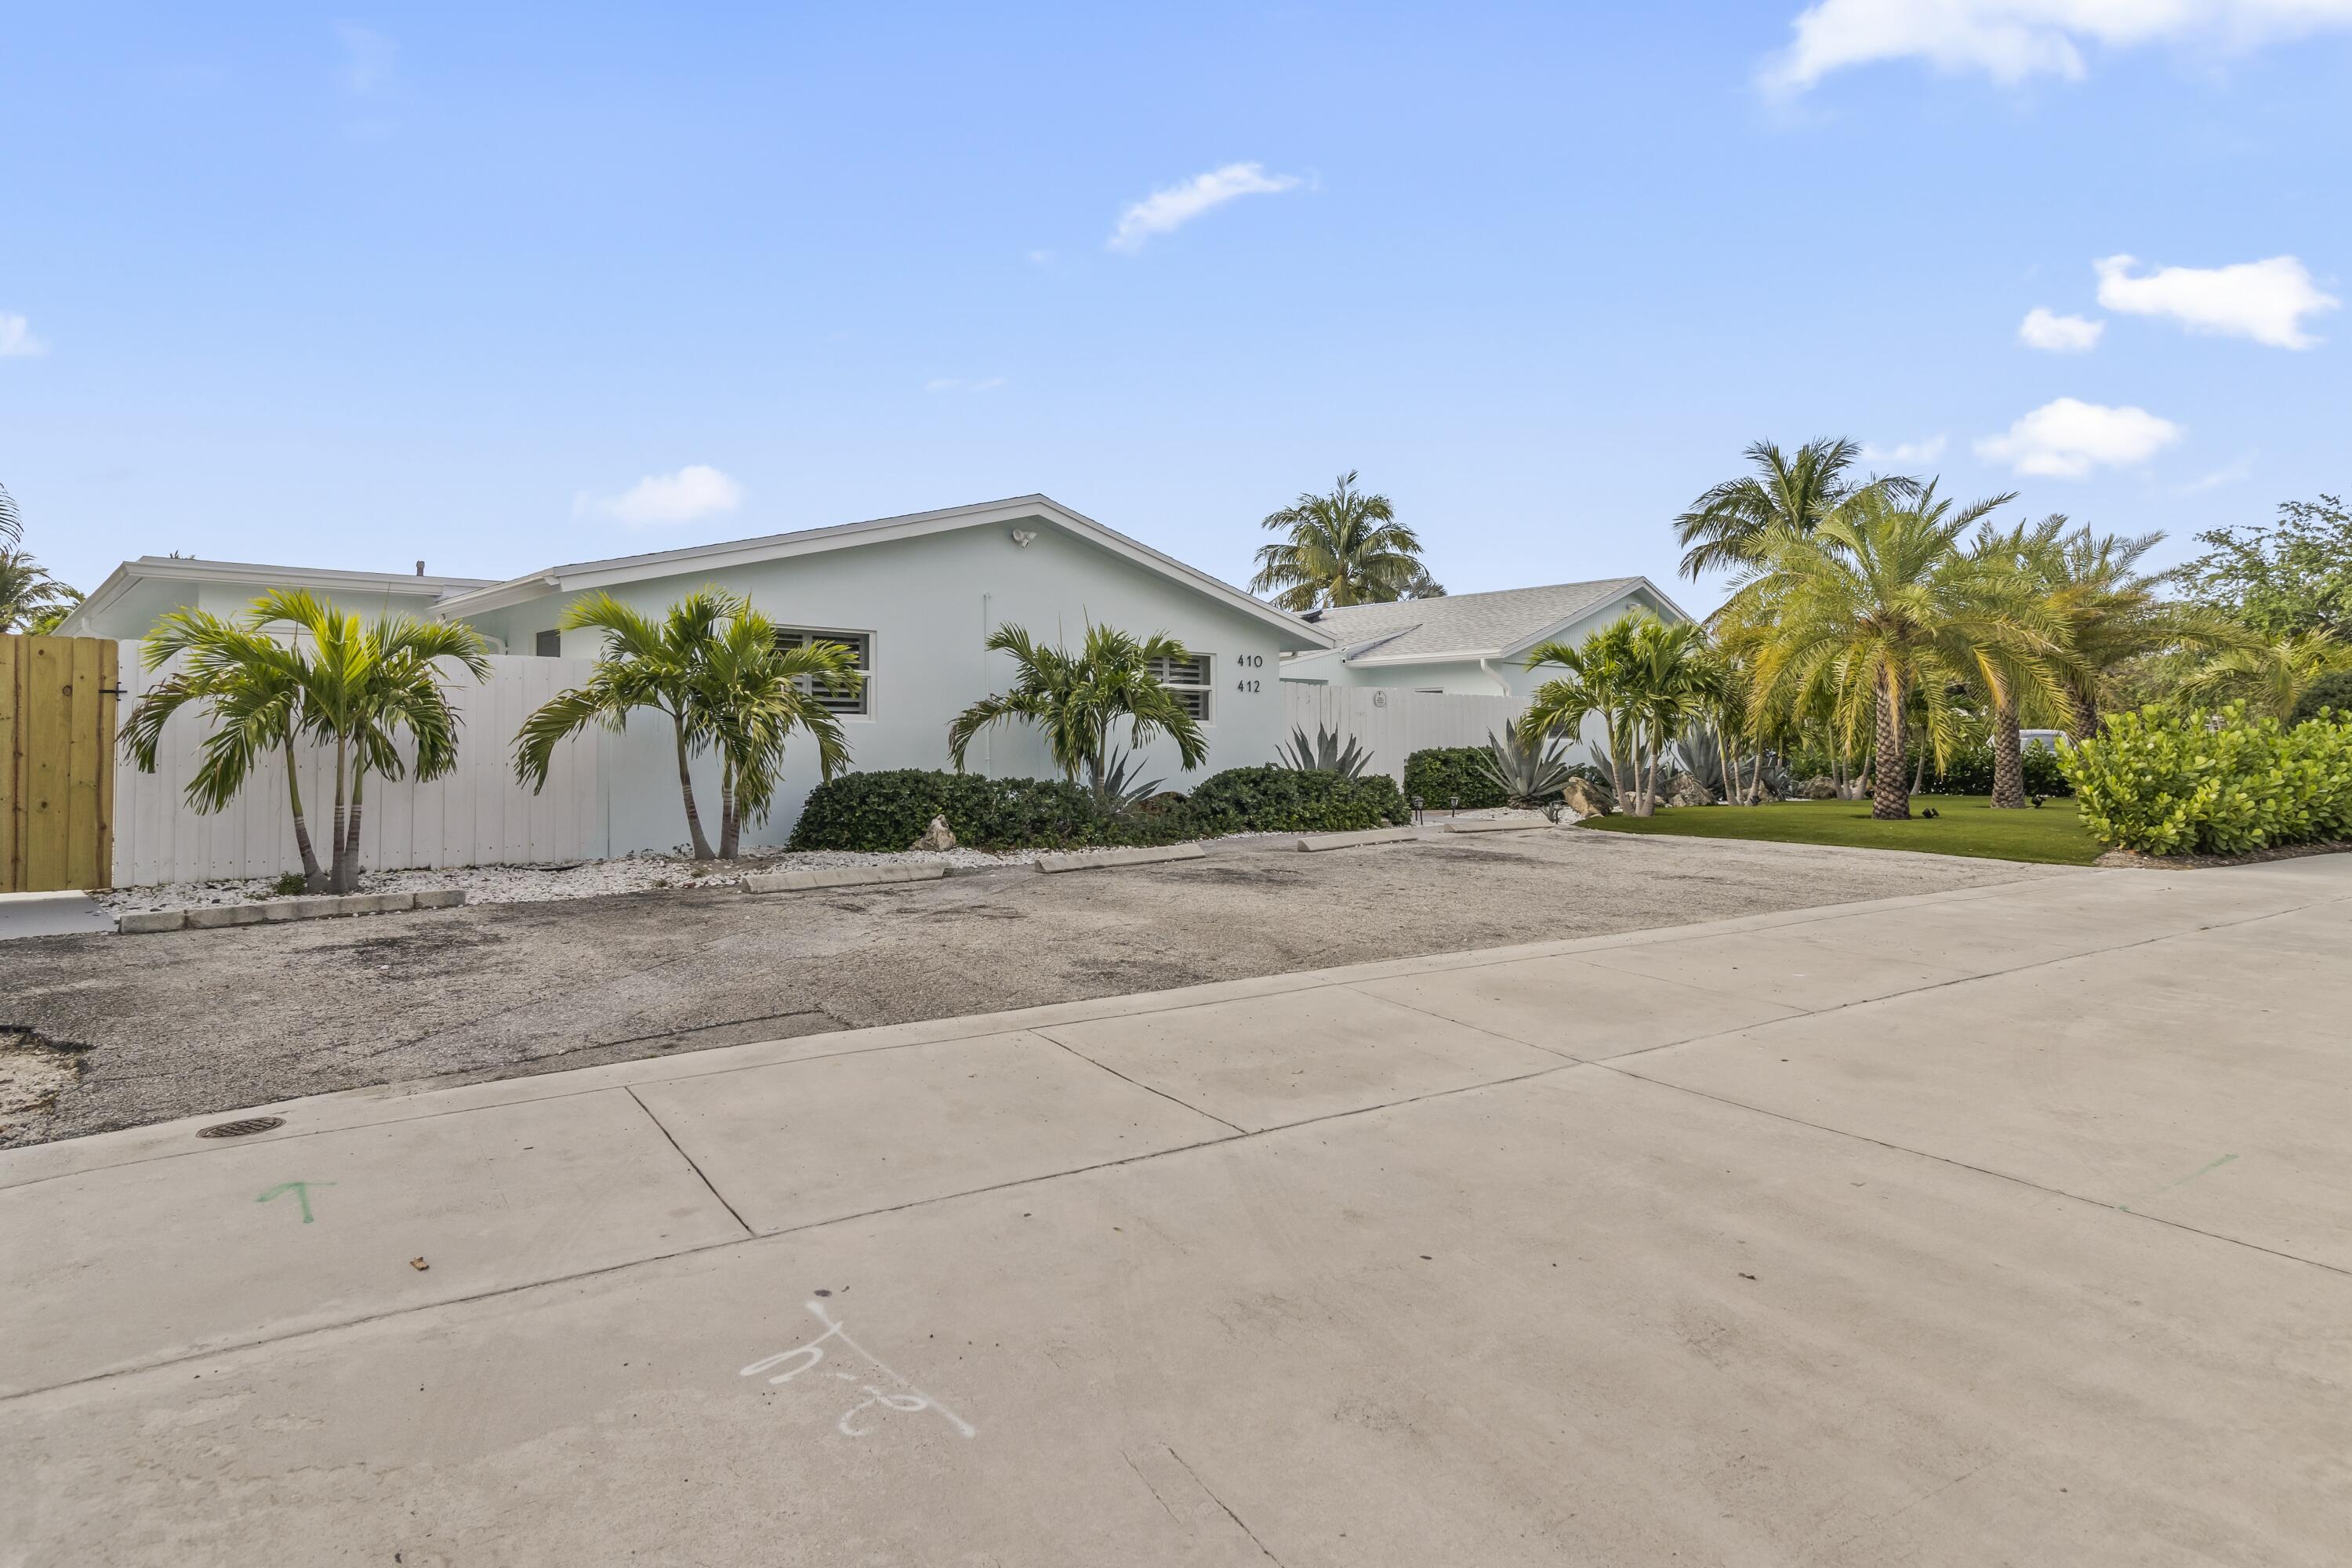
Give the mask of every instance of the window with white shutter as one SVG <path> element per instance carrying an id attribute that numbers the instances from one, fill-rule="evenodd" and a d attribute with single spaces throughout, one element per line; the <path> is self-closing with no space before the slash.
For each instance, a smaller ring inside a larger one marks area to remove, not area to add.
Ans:
<path id="1" fill-rule="evenodd" d="M 855 691 L 835 688 L 811 678 L 803 678 L 800 683 L 803 689 L 812 693 L 824 709 L 837 715 L 864 716 L 872 713 L 873 668 L 873 637 L 871 633 L 803 628 L 779 629 L 776 641 L 781 648 L 790 649 L 818 643 L 832 643 L 847 649 L 861 678 Z"/>
<path id="2" fill-rule="evenodd" d="M 1212 716 L 1211 694 L 1213 688 L 1211 655 L 1200 654 L 1182 659 L 1160 658 L 1150 661 L 1150 672 L 1171 690 L 1194 720 L 1205 723 Z"/>

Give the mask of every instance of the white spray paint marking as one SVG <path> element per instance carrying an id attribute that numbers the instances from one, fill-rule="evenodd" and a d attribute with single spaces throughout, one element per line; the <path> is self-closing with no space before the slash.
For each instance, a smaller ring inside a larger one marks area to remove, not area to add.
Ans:
<path id="1" fill-rule="evenodd" d="M 899 1391 L 891 1393 L 867 1382 L 861 1385 L 868 1397 L 842 1415 L 835 1429 L 848 1437 L 867 1436 L 875 1428 L 852 1425 L 858 1413 L 876 1407 L 909 1414 L 935 1410 L 966 1438 L 977 1436 L 976 1427 L 916 1386 L 858 1343 L 848 1333 L 845 1324 L 833 1321 L 821 1301 L 806 1301 L 805 1309 L 825 1326 L 824 1331 L 804 1343 L 741 1368 L 739 1376 L 756 1376 L 789 1363 L 798 1363 L 767 1379 L 772 1385 L 782 1384 L 820 1365 L 826 1358 L 828 1341 L 835 1341 L 870 1364 Z M 860 1382 L 851 1372 L 836 1370 L 828 1373 L 832 1378 L 853 1383 Z"/>

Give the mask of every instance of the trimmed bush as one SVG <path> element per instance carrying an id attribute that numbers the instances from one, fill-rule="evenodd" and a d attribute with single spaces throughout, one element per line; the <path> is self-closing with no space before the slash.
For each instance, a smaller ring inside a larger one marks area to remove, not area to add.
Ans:
<path id="1" fill-rule="evenodd" d="M 2061 763 L 2077 793 L 2081 819 L 2104 844 L 2153 854 L 2242 854 L 2263 847 L 2352 837 L 2352 720 L 2308 721 L 2290 730 L 2273 719 L 2249 720 L 2241 702 L 2214 714 L 2168 715 L 2155 708 L 2110 717 L 2106 733 L 2063 750 Z"/>
<path id="2" fill-rule="evenodd" d="M 2317 717 L 2323 708 L 2332 710 L 2338 720 L 2352 718 L 2352 670 L 2340 670 L 2324 674 L 2312 680 L 2299 696 L 2291 712 L 2289 722 L 2292 726 Z"/>
<path id="3" fill-rule="evenodd" d="M 1334 773 L 1294 770 L 1273 765 L 1227 770 L 1211 776 L 1193 791 L 1181 812 L 1197 837 L 1240 832 L 1313 832 L 1361 830 L 1410 822 L 1410 808 L 1393 779 L 1382 773 L 1350 779 Z"/>
<path id="4" fill-rule="evenodd" d="M 934 816 L 944 816 L 961 845 L 987 849 L 1056 848 L 1134 840 L 1115 836 L 1084 787 L 1059 780 L 997 779 L 946 772 L 906 769 L 845 773 L 812 791 L 788 845 L 793 850 L 905 851 L 928 827 Z"/>
<path id="5" fill-rule="evenodd" d="M 1461 810 L 1496 808 L 1508 804 L 1505 792 L 1483 763 L 1487 754 L 1485 747 L 1428 748 L 1412 752 L 1407 759 L 1402 796 L 1421 798 L 1426 810 L 1447 810 L 1451 797 L 1459 796 Z"/>

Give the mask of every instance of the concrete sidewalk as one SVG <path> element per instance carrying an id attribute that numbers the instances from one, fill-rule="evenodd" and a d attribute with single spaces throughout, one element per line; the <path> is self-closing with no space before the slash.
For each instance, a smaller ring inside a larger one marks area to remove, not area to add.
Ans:
<path id="1" fill-rule="evenodd" d="M 362 1091 L 266 1108 L 283 1127 L 237 1141 L 198 1141 L 210 1118 L 0 1152 L 0 1485 L 6 1562 L 577 1562 L 1122 1563 L 2340 1562 L 2352 1554 L 2352 858 L 2189 874 L 2113 872 L 785 1041 L 431 1092 Z"/>

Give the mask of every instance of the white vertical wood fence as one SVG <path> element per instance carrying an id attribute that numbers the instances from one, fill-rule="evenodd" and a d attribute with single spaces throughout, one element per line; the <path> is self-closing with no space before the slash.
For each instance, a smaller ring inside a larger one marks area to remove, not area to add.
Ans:
<path id="1" fill-rule="evenodd" d="M 362 800 L 362 864 L 372 869 L 571 861 L 609 853 L 608 752 L 661 738 L 590 729 L 558 749 L 545 788 L 537 795 L 516 782 L 512 769 L 513 739 L 528 713 L 563 689 L 582 683 L 594 667 L 591 659 L 497 656 L 486 684 L 458 671 L 450 685 L 462 726 L 456 770 L 430 784 L 369 777 Z M 267 876 L 299 869 L 282 758 L 272 757 L 221 812 L 199 814 L 184 798 L 209 726 L 194 703 L 167 724 L 152 775 L 117 757 L 113 868 L 115 886 Z M 299 754 L 301 792 L 315 851 L 325 861 L 331 843 L 332 752 L 310 747 Z M 123 713 L 170 668 L 150 674 L 141 668 L 139 644 L 122 646 Z"/>
<path id="2" fill-rule="evenodd" d="M 1526 699 L 1517 696 L 1436 693 L 1389 688 L 1353 688 L 1286 680 L 1282 685 L 1285 707 L 1285 736 L 1300 728 L 1312 737 L 1320 727 L 1357 740 L 1370 755 L 1370 768 L 1394 775 L 1402 784 L 1406 760 L 1412 752 L 1431 747 L 1486 746 L 1491 732 L 1499 733 L 1525 710 Z"/>

